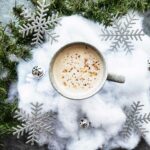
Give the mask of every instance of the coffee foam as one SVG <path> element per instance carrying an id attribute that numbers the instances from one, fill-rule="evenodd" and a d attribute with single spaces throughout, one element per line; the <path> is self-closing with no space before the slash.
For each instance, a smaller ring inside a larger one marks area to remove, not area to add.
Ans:
<path id="1" fill-rule="evenodd" d="M 82 97 L 86 97 L 86 95 L 90 95 L 90 93 L 92 93 L 98 88 L 102 81 L 104 72 L 103 62 L 101 58 L 98 53 L 94 49 L 89 46 L 80 44 L 75 44 L 77 45 L 70 45 L 70 46 L 63 49 L 56 57 L 54 61 L 53 68 L 52 70 L 55 84 L 56 85 L 58 90 L 65 96 L 65 95 L 71 97 L 78 97 L 78 98 Z"/>

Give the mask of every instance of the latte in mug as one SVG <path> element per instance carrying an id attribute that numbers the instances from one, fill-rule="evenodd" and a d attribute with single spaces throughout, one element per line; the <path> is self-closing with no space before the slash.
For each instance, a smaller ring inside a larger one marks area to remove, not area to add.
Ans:
<path id="1" fill-rule="evenodd" d="M 92 47 L 88 45 L 81 43 L 77 43 L 79 44 L 72 44 L 66 47 L 65 47 L 55 55 L 54 59 L 51 66 L 51 75 L 53 82 L 54 83 L 52 83 L 57 90 L 59 92 L 64 96 L 73 99 L 82 99 L 93 95 L 93 93 L 97 92 L 99 88 L 102 84 L 105 71 L 104 70 L 105 66 L 104 61 L 100 54 Z"/>

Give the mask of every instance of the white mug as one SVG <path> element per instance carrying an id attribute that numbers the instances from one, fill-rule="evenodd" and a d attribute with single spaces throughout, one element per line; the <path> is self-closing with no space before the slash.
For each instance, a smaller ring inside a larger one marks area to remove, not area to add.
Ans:
<path id="1" fill-rule="evenodd" d="M 113 82 L 124 83 L 125 81 L 125 77 L 121 75 L 112 74 L 108 73 L 106 62 L 102 54 L 98 49 L 91 45 L 87 43 L 81 42 L 73 42 L 75 43 L 71 43 L 64 46 L 57 51 L 52 58 L 50 63 L 49 72 L 49 77 L 53 87 L 54 87 L 54 89 L 63 96 L 69 99 L 76 100 L 80 100 L 88 98 L 92 96 L 102 89 L 103 86 L 106 80 L 113 81 Z M 96 90 L 93 91 L 93 93 L 90 93 L 80 97 L 81 96 L 70 96 L 66 95 L 62 90 L 61 91 L 58 85 L 57 86 L 54 79 L 53 68 L 54 62 L 59 53 L 65 49 L 66 48 L 73 45 L 78 45 L 80 44 L 90 47 L 97 52 L 97 53 L 101 59 L 103 64 L 104 71 L 103 76 L 103 78 Z"/>

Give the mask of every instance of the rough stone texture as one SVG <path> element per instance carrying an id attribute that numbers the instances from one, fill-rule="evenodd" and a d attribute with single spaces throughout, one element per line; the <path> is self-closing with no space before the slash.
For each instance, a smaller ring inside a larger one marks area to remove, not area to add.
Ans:
<path id="1" fill-rule="evenodd" d="M 48 150 L 48 146 L 47 145 L 41 146 L 36 145 L 32 146 L 28 144 L 25 144 L 25 141 L 26 137 L 22 137 L 22 138 L 18 140 L 15 136 L 11 136 L 4 138 L 2 142 L 3 143 L 3 147 L 1 148 L 0 149 L 1 150 Z M 150 147 L 146 144 L 144 140 L 142 139 L 138 146 L 133 150 L 150 150 Z M 126 150 L 124 149 L 113 149 L 116 150 Z"/>
<path id="2" fill-rule="evenodd" d="M 0 147 L 0 150 L 48 150 L 47 145 L 41 146 L 36 145 L 36 144 L 33 146 L 30 145 L 25 143 L 26 139 L 26 137 L 21 137 L 23 138 L 18 139 L 14 136 L 8 136 L 10 137 L 6 137 L 2 140 L 1 144 L 2 142 L 2 147 Z"/>

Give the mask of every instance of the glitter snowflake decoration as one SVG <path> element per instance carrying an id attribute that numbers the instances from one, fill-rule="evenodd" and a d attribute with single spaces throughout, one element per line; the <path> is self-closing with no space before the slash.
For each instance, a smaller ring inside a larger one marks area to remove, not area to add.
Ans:
<path id="1" fill-rule="evenodd" d="M 149 132 L 143 127 L 144 122 L 145 123 L 148 124 L 150 121 L 150 113 L 141 114 L 141 111 L 144 105 L 140 104 L 139 100 L 138 102 L 135 103 L 135 102 L 132 104 L 130 109 L 127 109 L 126 107 L 125 111 L 127 118 L 126 122 L 125 123 L 122 132 L 121 130 L 121 135 L 126 139 L 127 137 L 128 139 L 134 130 L 137 134 L 138 134 L 142 136 L 145 136 L 145 133 Z"/>
<path id="2" fill-rule="evenodd" d="M 112 26 L 112 30 L 111 28 L 106 28 L 101 30 L 102 34 L 100 35 L 102 38 L 102 40 L 109 41 L 109 40 L 113 42 L 112 43 L 110 47 L 109 51 L 117 51 L 121 48 L 126 52 L 132 52 L 134 50 L 134 46 L 132 42 L 132 40 L 134 40 L 138 41 L 138 40 L 142 41 L 142 36 L 144 36 L 143 30 L 141 29 L 134 29 L 133 25 L 137 24 L 136 23 L 136 20 L 139 20 L 136 18 L 136 14 L 133 12 L 130 14 L 129 12 L 124 18 L 124 20 L 121 18 L 115 20 Z"/>
<path id="3" fill-rule="evenodd" d="M 50 31 L 49 28 L 52 28 L 59 23 L 60 18 L 58 17 L 58 13 L 54 14 L 52 14 L 51 18 L 49 15 L 48 18 L 46 13 L 47 13 L 49 9 L 47 8 L 51 5 L 49 4 L 44 3 L 46 2 L 40 3 L 42 2 L 37 1 L 38 6 L 37 7 L 37 12 L 36 14 L 32 14 L 28 12 L 28 10 L 24 8 L 22 13 L 20 14 L 26 19 L 27 19 L 28 24 L 22 24 L 24 25 L 20 26 L 20 30 L 23 35 L 23 37 L 30 35 L 28 34 L 33 34 L 32 43 L 30 44 L 34 45 L 38 45 L 42 43 L 45 38 L 45 35 L 49 35 L 47 36 L 50 37 L 51 43 L 54 41 L 57 41 L 58 34 L 57 36 L 56 33 L 52 32 L 52 29 Z"/>
<path id="4" fill-rule="evenodd" d="M 21 123 L 21 125 L 16 126 L 18 127 L 13 127 L 14 133 L 13 131 L 13 135 L 17 135 L 17 138 L 19 138 L 25 134 L 23 133 L 28 133 L 27 142 L 25 143 L 31 143 L 32 146 L 35 142 L 38 142 L 38 137 L 41 132 L 43 132 L 51 135 L 52 133 L 53 135 L 54 127 L 53 129 L 53 124 L 55 117 L 54 117 L 55 115 L 50 112 L 42 113 L 42 106 L 43 104 L 36 103 L 36 104 L 31 103 L 32 108 L 31 106 L 32 111 L 31 114 L 27 114 L 26 112 L 22 110 L 16 111 L 16 115 L 13 117 L 16 118 L 23 123 Z"/>

